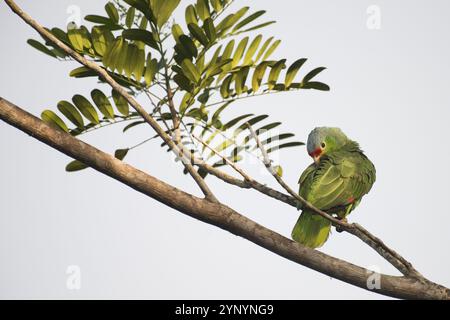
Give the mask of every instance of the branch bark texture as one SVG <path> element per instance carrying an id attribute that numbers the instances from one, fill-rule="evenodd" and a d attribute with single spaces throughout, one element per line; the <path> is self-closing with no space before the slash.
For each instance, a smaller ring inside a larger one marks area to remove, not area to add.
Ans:
<path id="1" fill-rule="evenodd" d="M 374 272 L 301 245 L 247 218 L 224 204 L 214 202 L 204 198 L 199 198 L 176 188 L 113 157 L 88 144 L 73 137 L 69 134 L 48 125 L 39 119 L 4 99 L 0 97 L 0 119 L 57 150 L 69 156 L 85 163 L 94 169 L 180 212 L 202 221 L 216 226 L 248 240 L 278 255 L 334 278 L 338 279 L 361 288 L 397 298 L 414 299 L 450 299 L 450 289 L 427 280 L 401 276 L 393 276 L 380 274 L 380 288 L 369 289 L 368 282 Z"/>

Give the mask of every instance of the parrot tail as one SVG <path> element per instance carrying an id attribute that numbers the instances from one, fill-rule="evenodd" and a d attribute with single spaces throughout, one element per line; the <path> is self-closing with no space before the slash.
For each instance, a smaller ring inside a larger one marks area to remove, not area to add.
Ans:
<path id="1" fill-rule="evenodd" d="M 306 210 L 301 213 L 301 214 L 297 222 L 292 231 L 292 239 L 308 247 L 313 248 L 321 247 L 325 243 L 328 238 L 329 234 L 331 230 L 331 222 L 316 214 L 310 211 Z"/>

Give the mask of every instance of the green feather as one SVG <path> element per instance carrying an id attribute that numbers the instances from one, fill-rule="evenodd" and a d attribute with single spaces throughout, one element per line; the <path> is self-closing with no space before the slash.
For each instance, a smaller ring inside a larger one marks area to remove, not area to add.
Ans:
<path id="1" fill-rule="evenodd" d="M 318 164 L 312 164 L 303 172 L 299 180 L 300 186 L 299 195 L 316 207 L 324 211 L 335 214 L 341 218 L 345 218 L 359 203 L 362 197 L 369 192 L 375 180 L 375 168 L 371 161 L 365 156 L 357 143 L 350 140 L 337 128 L 316 128 L 310 135 L 308 139 L 308 145 L 314 149 L 325 142 L 327 146 Z M 326 242 L 332 226 L 329 221 L 305 209 L 300 216 L 292 232 L 292 239 L 312 248 L 320 247 Z"/>

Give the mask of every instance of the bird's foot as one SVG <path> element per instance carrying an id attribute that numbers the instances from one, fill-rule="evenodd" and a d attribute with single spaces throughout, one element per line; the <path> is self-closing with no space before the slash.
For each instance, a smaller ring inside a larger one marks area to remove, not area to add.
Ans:
<path id="1" fill-rule="evenodd" d="M 338 224 L 336 227 L 336 231 L 340 233 L 344 231 Z M 338 217 L 338 219 L 342 222 L 347 223 L 348 221 L 345 217 L 341 218 Z"/>

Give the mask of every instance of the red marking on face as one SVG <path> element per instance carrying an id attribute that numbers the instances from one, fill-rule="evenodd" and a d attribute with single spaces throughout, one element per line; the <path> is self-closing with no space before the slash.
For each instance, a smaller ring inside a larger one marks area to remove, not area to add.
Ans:
<path id="1" fill-rule="evenodd" d="M 319 147 L 317 148 L 313 151 L 310 153 L 309 154 L 310 156 L 314 158 L 320 156 L 322 152 L 322 149 Z"/>
<path id="2" fill-rule="evenodd" d="M 350 197 L 348 200 L 349 205 L 350 204 L 354 202 L 355 200 L 355 198 L 354 197 Z"/>

